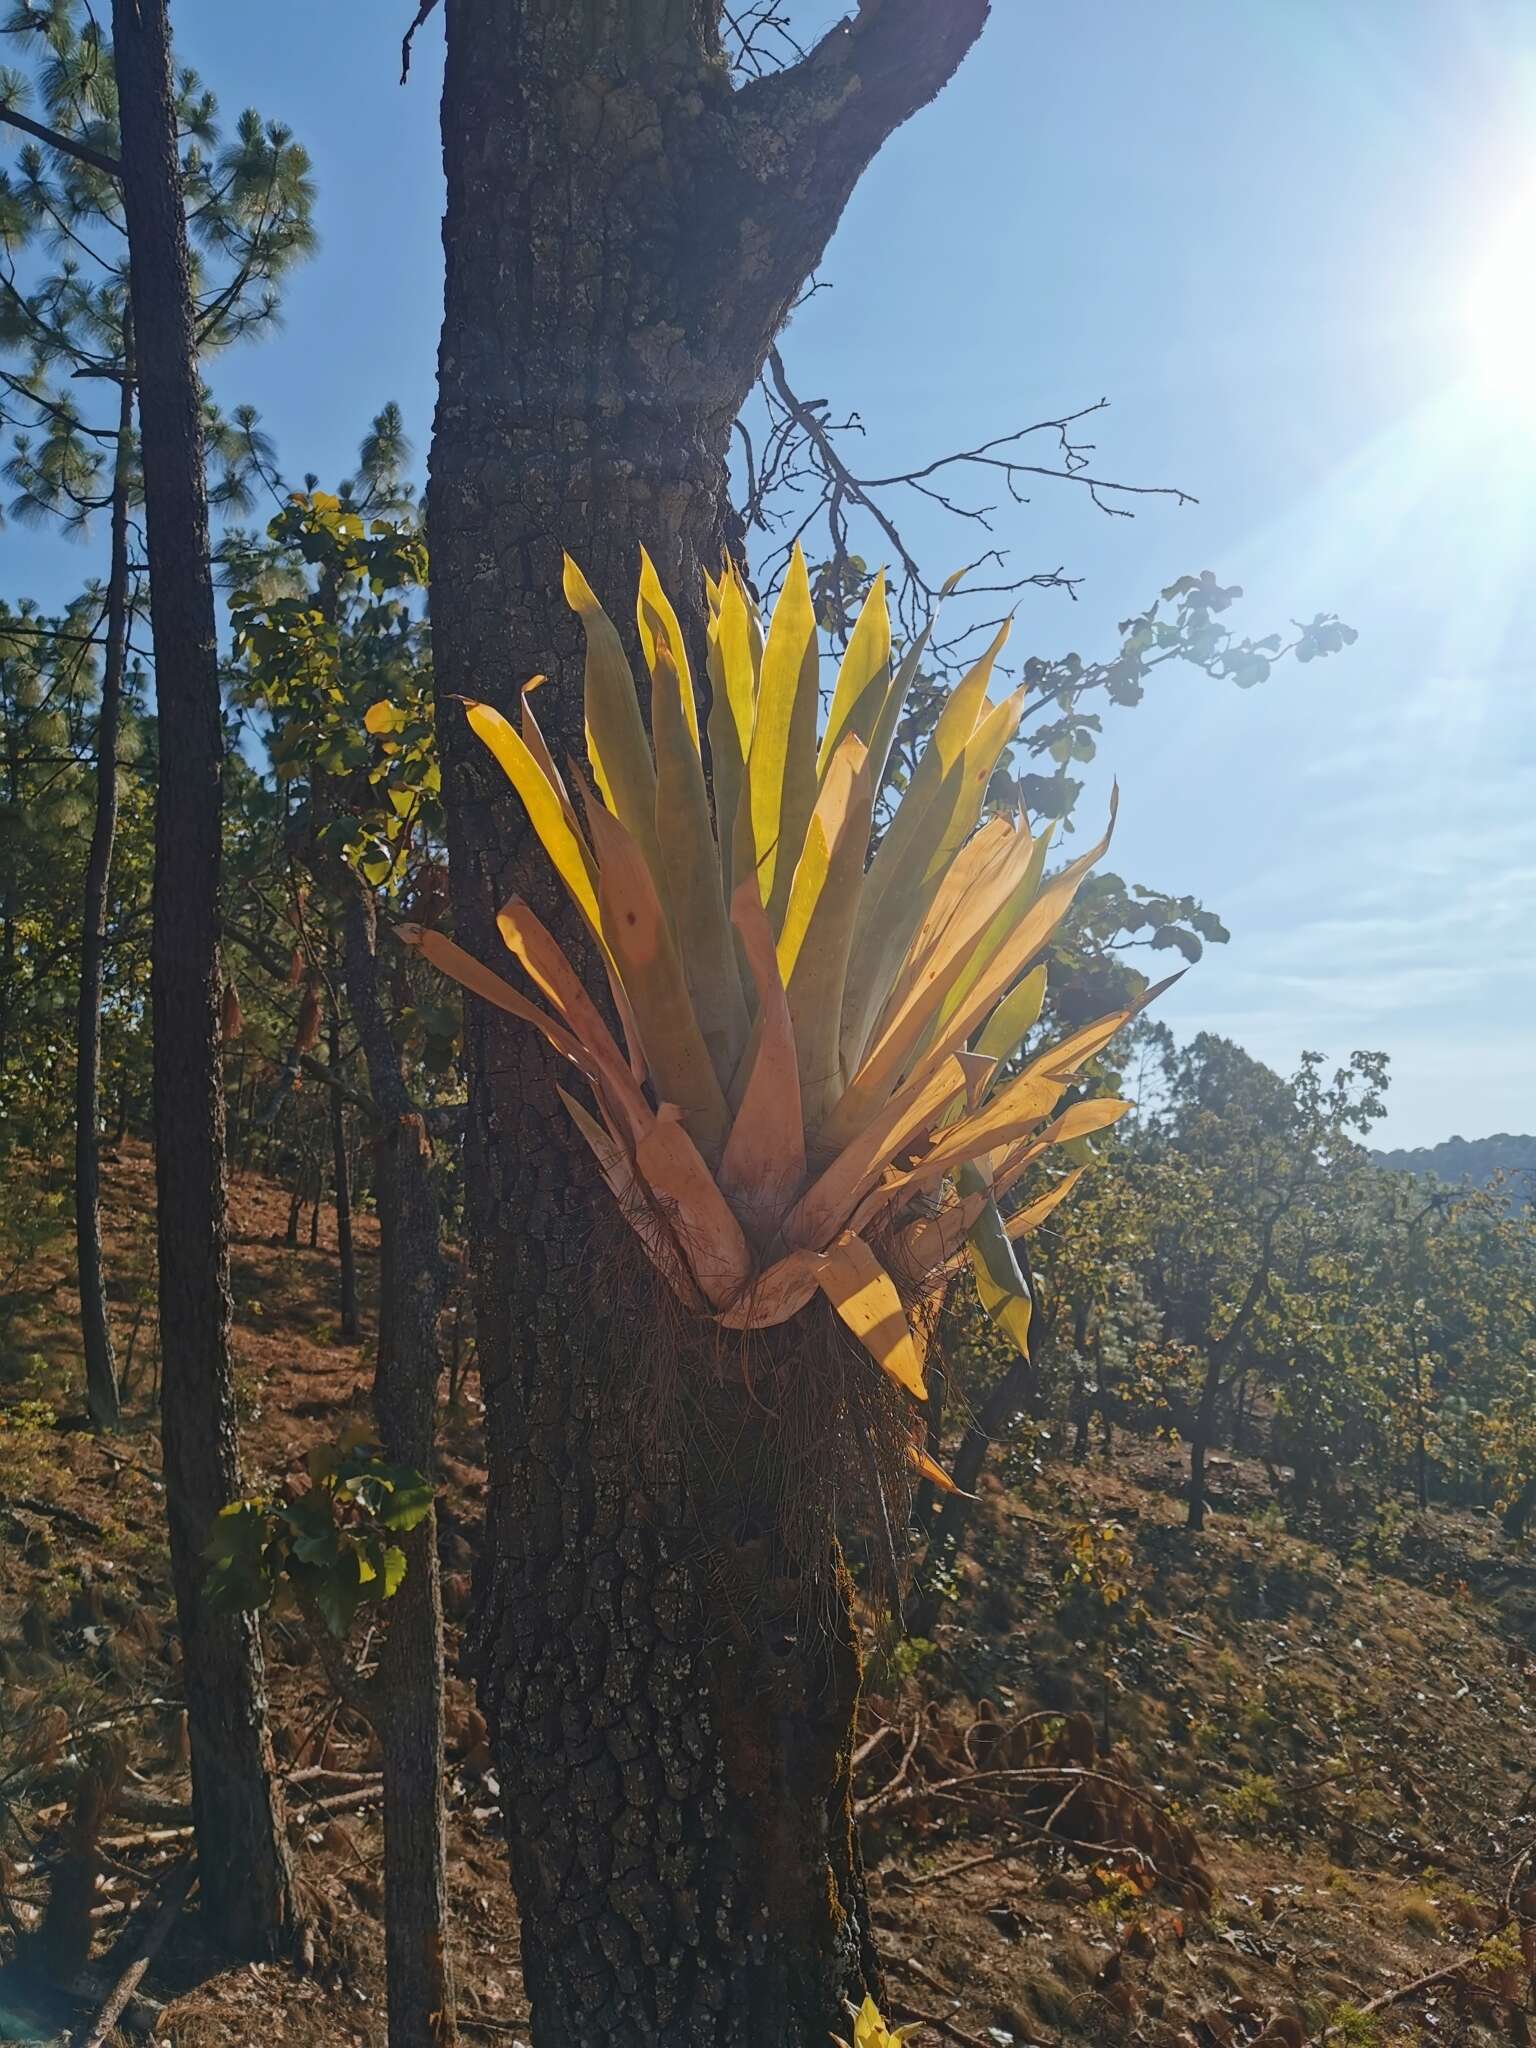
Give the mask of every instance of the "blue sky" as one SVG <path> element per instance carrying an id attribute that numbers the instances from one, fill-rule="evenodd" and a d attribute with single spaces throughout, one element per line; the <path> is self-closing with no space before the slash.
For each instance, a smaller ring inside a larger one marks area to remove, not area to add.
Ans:
<path id="1" fill-rule="evenodd" d="M 1331 609 L 1360 629 L 1347 657 L 1284 672 L 1249 694 L 1169 671 L 1142 706 L 1107 723 L 1101 764 L 1123 787 L 1115 864 L 1130 877 L 1201 896 L 1232 928 L 1166 1005 L 1176 1027 L 1223 1029 L 1272 1062 L 1381 1046 L 1393 1057 L 1391 1143 L 1536 1128 L 1536 655 L 1527 622 L 1536 572 L 1536 414 L 1477 377 L 1464 308 L 1492 248 L 1518 285 L 1527 259 L 1503 225 L 1536 171 L 1536 8 L 1487 0 L 1097 0 L 1049 10 L 998 0 L 982 44 L 944 95 L 891 141 L 856 196 L 823 268 L 834 287 L 800 311 L 783 346 L 801 388 L 864 415 L 872 452 L 897 466 L 1108 395 L 1095 435 L 1107 474 L 1191 490 L 1201 503 L 1109 521 L 1066 486 L 1049 484 L 997 523 L 1020 568 L 1064 567 L 1084 579 L 1077 601 L 1042 592 L 1020 610 L 1019 651 L 1103 653 L 1117 621 L 1180 572 L 1208 566 L 1246 588 L 1241 617 L 1258 632 Z M 422 30 L 410 87 L 398 89 L 398 38 L 411 6 L 394 0 L 176 0 L 179 45 L 233 112 L 247 102 L 292 124 L 316 162 L 322 252 L 289 289 L 285 330 L 219 365 L 218 395 L 259 406 L 290 473 L 343 474 L 378 403 L 396 397 L 425 459 L 440 301 L 439 22 Z M 10 527 L 1 538 L 7 590 L 57 597 L 95 567 L 95 554 Z M 967 556 L 966 538 L 916 516 L 911 526 L 940 573 Z M 819 2 L 792 10 L 809 29 L 833 14 Z"/>

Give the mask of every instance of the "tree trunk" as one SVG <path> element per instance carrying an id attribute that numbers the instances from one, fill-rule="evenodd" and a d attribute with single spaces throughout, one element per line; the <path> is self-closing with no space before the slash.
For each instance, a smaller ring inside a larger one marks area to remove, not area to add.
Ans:
<path id="1" fill-rule="evenodd" d="M 357 1281 L 352 1226 L 350 1175 L 343 1099 L 338 1089 L 329 1089 L 333 1188 L 335 1197 L 340 1299 L 339 1335 L 345 1340 L 355 1340 L 358 1334 Z M 328 1057 L 332 1071 L 340 1078 L 340 1026 L 337 1011 L 333 1002 L 328 1023 Z"/>
<path id="2" fill-rule="evenodd" d="M 1198 1532 L 1204 1529 L 1208 1504 L 1207 1495 L 1206 1468 L 1208 1444 L 1203 1420 L 1197 1419 L 1190 1447 L 1190 1481 L 1186 1525 L 1189 1530 Z"/>
<path id="3" fill-rule="evenodd" d="M 390 2048 L 448 2048 L 456 2039 L 454 1989 L 447 1957 L 447 1846 L 442 1784 L 444 1732 L 442 1610 L 434 1510 L 404 1538 L 406 1576 L 386 1611 L 387 1628 L 378 1681 L 385 1829 L 385 1935 Z M 376 1146 L 376 1201 L 380 1225 L 380 1323 L 373 1405 L 380 1439 L 391 1459 L 428 1473 L 433 1467 L 440 1360 L 437 1329 L 443 1289 L 440 1218 L 425 1124 L 411 1102 L 378 988 L 374 904 L 348 873 L 336 877 L 343 894 L 343 959 L 349 1008 L 358 1031 L 380 1128 Z"/>
<path id="4" fill-rule="evenodd" d="M 75 1110 L 75 1225 L 87 1412 L 98 1430 L 116 1430 L 120 1419 L 119 1393 L 107 1304 L 101 1239 L 99 1115 L 102 995 L 107 904 L 117 819 L 117 751 L 128 620 L 128 497 L 132 465 L 133 369 L 130 327 L 125 342 L 110 519 L 110 556 L 105 643 L 97 736 L 95 813 L 84 886 L 81 964 L 78 1005 Z"/>
<path id="5" fill-rule="evenodd" d="M 293 1917 L 291 1879 L 267 1728 L 263 1662 L 254 1617 L 216 1617 L 205 1606 L 203 1550 L 212 1521 L 241 1490 L 231 1368 L 218 942 L 222 733 L 201 415 L 165 0 L 113 0 L 113 36 L 121 110 L 122 164 L 135 326 L 160 748 L 155 830 L 152 998 L 164 1480 L 189 1732 L 201 1907 L 211 1935 L 242 1954 L 268 1954 L 283 1942 Z"/>
<path id="6" fill-rule="evenodd" d="M 964 1433 L 949 1473 L 957 1491 L 944 1493 L 930 1534 L 922 1571 L 923 1586 L 908 1608 L 907 1623 L 911 1634 L 929 1637 L 937 1623 L 947 1592 L 948 1577 L 961 1548 L 975 1489 L 992 1442 L 1008 1434 L 1024 1411 L 1039 1381 L 1032 1362 L 1018 1354 Z"/>
<path id="7" fill-rule="evenodd" d="M 284 1239 L 284 1249 L 295 1250 L 299 1249 L 299 1229 L 304 1200 L 304 1189 L 309 1176 L 309 1163 L 306 1156 L 301 1155 L 294 1187 L 291 1193 Z"/>
<path id="8" fill-rule="evenodd" d="M 707 2038 L 758 2048 L 820 2048 L 862 1990 L 865 1920 L 846 1795 L 858 1662 L 844 1595 L 838 1635 L 749 1636 L 707 1567 L 682 1472 L 648 1473 L 637 1459 L 630 1413 L 615 1391 L 625 1360 L 649 1350 L 632 1325 L 597 1317 L 589 1293 L 590 1185 L 539 1057 L 470 1002 L 465 1027 L 473 1090 L 469 1152 L 480 1360 L 490 1458 L 485 1544 L 471 1657 L 497 1753 L 536 2048 L 646 2048 Z M 634 570 L 629 535 L 666 546 L 674 590 L 690 590 L 717 537 L 713 480 L 674 477 L 670 526 L 646 488 L 631 507 L 624 538 L 601 549 L 582 498 L 537 514 L 538 528 L 575 536 L 584 565 L 618 616 Z M 486 610 L 457 614 L 441 569 L 484 551 L 481 534 L 446 529 L 441 466 L 435 482 L 435 633 L 447 739 L 461 787 L 490 791 L 454 735 L 454 677 L 497 675 L 500 631 L 467 645 Z M 514 880 L 467 798 L 453 820 L 459 934 L 489 958 L 488 918 Z M 523 593 L 513 673 L 531 673 L 533 644 L 561 651 L 567 680 L 552 747 L 571 748 L 571 626 L 560 614 L 556 564 L 539 548 L 551 584 Z M 543 917 L 560 913 L 536 860 L 515 875 Z M 614 512 L 623 466 L 605 460 L 592 494 Z"/>
<path id="9" fill-rule="evenodd" d="M 822 2048 L 872 1976 L 867 1923 L 847 1795 L 858 1660 L 845 1576 L 832 1556 L 806 1566 L 822 1605 L 772 1580 L 776 1506 L 743 1493 L 701 1500 L 677 1458 L 639 1455 L 625 1390 L 645 1381 L 660 1333 L 593 1298 L 594 1177 L 569 1131 L 542 1048 L 475 1003 L 466 1005 L 469 1226 L 489 1455 L 487 1523 L 472 1654 L 500 1769 L 536 2048 L 642 2048 L 727 2039 L 743 2048 Z M 517 683 L 547 673 L 539 711 L 557 761 L 582 750 L 581 635 L 561 596 L 561 550 L 568 547 L 623 630 L 643 542 L 680 611 L 699 675 L 703 570 L 719 559 L 729 430 L 773 335 L 822 251 L 858 176 L 887 133 L 943 84 L 981 28 L 987 0 L 886 0 L 833 31 L 802 64 L 732 92 L 711 0 L 603 0 L 576 10 L 552 0 L 447 0 L 444 98 L 447 288 L 429 502 L 434 646 L 457 937 L 486 959 L 500 955 L 493 913 L 513 887 L 592 965 L 515 801 L 464 725 L 460 695 L 514 709 Z"/>
<path id="10" fill-rule="evenodd" d="M 1206 1369 L 1191 1433 L 1190 1484 L 1188 1503 L 1187 1527 L 1193 1531 L 1203 1530 L 1208 1504 L 1206 1478 L 1207 1455 L 1215 1440 L 1217 1420 L 1226 1371 L 1241 1344 L 1250 1323 L 1267 1292 L 1273 1267 L 1274 1235 L 1282 1211 L 1278 1211 L 1267 1220 L 1261 1236 L 1260 1257 L 1243 1298 L 1220 1338 L 1208 1348 Z"/>
<path id="11" fill-rule="evenodd" d="M 1515 1497 L 1511 1500 L 1502 1517 L 1502 1527 L 1505 1535 L 1512 1540 L 1519 1541 L 1524 1539 L 1532 1513 L 1536 1511 L 1536 1473 L 1526 1478 Z"/>

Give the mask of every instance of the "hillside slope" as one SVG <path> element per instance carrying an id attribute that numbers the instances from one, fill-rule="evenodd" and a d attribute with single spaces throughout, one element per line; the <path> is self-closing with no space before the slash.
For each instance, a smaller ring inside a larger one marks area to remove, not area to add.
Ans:
<path id="1" fill-rule="evenodd" d="M 1259 1468 L 1224 1462 L 1211 1527 L 1196 1537 L 1179 1527 L 1177 1451 L 1124 1438 L 1112 1462 L 1048 1463 L 1019 1490 L 989 1482 L 953 1602 L 928 1643 L 886 1643 L 871 1659 L 858 1786 L 889 2017 L 926 2020 L 928 2041 L 961 2047 L 1122 2042 L 1153 2048 L 1291 2048 L 1330 2029 L 1351 2048 L 1392 2040 L 1523 2040 L 1531 1987 L 1504 1912 L 1536 1836 L 1536 1569 L 1484 1517 L 1384 1512 L 1367 1531 L 1289 1533 Z M 17 1779 L 24 1845 L 1 1878 L 14 1919 L 0 1955 L 30 1939 L 62 1832 L 74 1741 L 91 1718 L 109 1715 L 131 1743 L 129 1795 L 111 1824 L 113 1866 L 99 1921 L 101 1946 L 185 1846 L 174 1827 L 186 1790 L 156 1444 L 146 1405 L 153 1379 L 148 1157 L 131 1146 L 107 1168 L 108 1252 L 122 1342 L 138 1316 L 136 1410 L 126 1436 L 105 1444 L 53 1420 L 73 1404 L 73 1299 L 66 1244 L 37 1256 L 16 1311 L 0 1423 L 0 1780 L 42 1729 L 65 1717 Z M 377 1806 L 365 1783 L 348 1810 L 319 1813 L 310 1802 L 372 1768 L 368 1733 L 331 1700 L 301 1630 L 281 1619 L 269 1629 L 275 1718 L 312 1929 L 306 1969 L 223 1970 L 186 1929 L 151 1980 L 153 2037 L 181 2048 L 384 2046 Z M 334 1253 L 285 1249 L 286 1195 L 252 1176 L 234 1188 L 238 1379 L 248 1467 L 266 1481 L 294 1470 L 304 1444 L 365 1403 L 368 1349 L 334 1342 Z M 501 1858 L 499 1790 L 467 1688 L 453 1681 L 450 1715 L 453 1943 L 470 2041 L 527 2042 L 516 1928 Z M 480 1491 L 474 1382 L 446 1429 L 448 1599 L 462 1616 Z M 13 1970 L 0 1975 L 0 2040 L 47 2040 L 76 2015 Z M 1373 2002 L 1427 1978 L 1411 1999 L 1370 2012 Z"/>

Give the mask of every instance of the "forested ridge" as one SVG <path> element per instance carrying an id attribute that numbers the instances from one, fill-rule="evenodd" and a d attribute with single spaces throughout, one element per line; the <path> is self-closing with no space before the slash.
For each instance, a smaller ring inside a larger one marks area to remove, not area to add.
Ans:
<path id="1" fill-rule="evenodd" d="M 1434 1145 L 1372 1152 L 1377 1162 L 1386 1167 L 1434 1177 L 1451 1185 L 1470 1183 L 1485 1185 L 1499 1175 L 1512 1177 L 1515 1192 L 1528 1191 L 1528 1182 L 1515 1177 L 1528 1176 L 1536 1169 L 1536 1138 L 1499 1132 L 1481 1139 L 1467 1139 L 1458 1135 Z"/>
<path id="2" fill-rule="evenodd" d="M 644 2048 L 1122 2043 L 1137 2048 L 1526 2041 L 1536 2001 L 1536 1561 L 1536 1154 L 1517 1136 L 1382 1151 L 1390 1051 L 1330 1046 L 1280 1072 L 1225 1033 L 1165 1021 L 1230 934 L 1219 905 L 1115 866 L 1140 734 L 1180 683 L 1208 689 L 1214 717 L 1357 655 L 1355 629 L 1309 589 L 1281 628 L 1211 567 L 1170 574 L 1084 653 L 1029 601 L 1072 576 L 1020 573 L 1000 546 L 945 582 L 908 528 L 914 493 L 968 547 L 996 513 L 969 485 L 1079 493 L 1105 515 L 1186 492 L 1107 478 L 1072 412 L 880 477 L 861 467 L 858 422 L 802 395 L 786 330 L 872 157 L 949 82 L 987 27 L 987 4 L 866 6 L 806 47 L 782 11 L 426 0 L 406 37 L 444 30 L 447 290 L 435 422 L 367 393 L 346 474 L 321 476 L 228 391 L 316 243 L 317 182 L 301 136 L 256 110 L 231 118 L 175 49 L 165 0 L 48 0 L 0 20 L 0 410 L 7 520 L 72 544 L 79 593 L 54 605 L 0 584 L 0 2041 Z"/>

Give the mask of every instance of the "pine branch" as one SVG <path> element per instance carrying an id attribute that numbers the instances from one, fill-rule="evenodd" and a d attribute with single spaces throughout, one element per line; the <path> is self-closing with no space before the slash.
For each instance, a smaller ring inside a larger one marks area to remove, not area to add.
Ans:
<path id="1" fill-rule="evenodd" d="M 115 179 L 120 178 L 121 168 L 117 161 L 85 143 L 37 122 L 9 107 L 0 105 L 0 124 L 10 125 L 59 152 L 69 156 Z"/>

